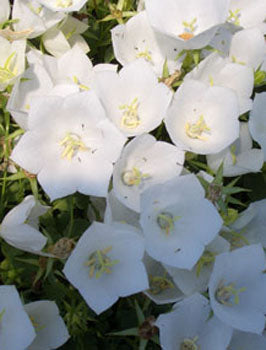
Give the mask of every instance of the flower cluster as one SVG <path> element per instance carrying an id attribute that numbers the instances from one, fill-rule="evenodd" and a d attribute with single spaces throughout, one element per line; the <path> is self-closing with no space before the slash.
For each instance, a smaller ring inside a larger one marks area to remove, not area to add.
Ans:
<path id="1" fill-rule="evenodd" d="M 139 10 L 125 23 L 120 23 L 110 31 L 115 58 L 122 66 L 106 63 L 94 65 L 88 56 L 89 46 L 82 35 L 88 28 L 87 23 L 70 14 L 85 7 L 87 0 L 13 0 L 12 8 L 8 0 L 2 0 L 0 6 L 0 90 L 10 96 L 6 107 L 21 131 L 16 139 L 9 161 L 14 165 L 8 170 L 15 173 L 19 169 L 36 178 L 51 206 L 53 201 L 79 192 L 100 206 L 98 218 L 90 219 L 90 226 L 64 254 L 47 248 L 49 233 L 42 231 L 38 219 L 51 209 L 35 196 L 29 195 L 5 216 L 0 227 L 0 237 L 15 248 L 47 258 L 60 259 L 64 264 L 61 276 L 77 289 L 92 310 L 98 315 L 110 307 L 119 299 L 142 291 L 157 304 L 175 303 L 171 312 L 159 316 L 155 324 L 160 329 L 160 342 L 163 349 L 199 350 L 254 349 L 266 349 L 265 325 L 266 303 L 265 247 L 266 200 L 256 201 L 242 212 L 237 206 L 239 202 L 230 196 L 243 190 L 234 186 L 236 179 L 228 184 L 225 178 L 260 172 L 266 159 L 266 92 L 253 93 L 254 87 L 265 84 L 266 71 L 266 3 L 262 0 L 254 0 L 252 4 L 244 0 L 163 0 L 147 0 L 139 4 Z M 0 348 L 6 350 L 46 350 L 59 348 L 70 336 L 55 303 L 47 300 L 36 301 L 23 306 L 15 286 L 0 286 Z M 206 171 L 195 174 L 193 165 L 201 164 Z M 40 38 L 42 51 L 31 44 Z M 11 329 L 17 337 L 10 337 Z"/>

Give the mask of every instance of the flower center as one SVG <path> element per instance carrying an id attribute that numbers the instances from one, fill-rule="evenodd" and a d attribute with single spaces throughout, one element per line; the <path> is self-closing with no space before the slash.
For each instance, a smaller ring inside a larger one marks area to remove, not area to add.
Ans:
<path id="1" fill-rule="evenodd" d="M 108 274 L 112 273 L 112 267 L 118 263 L 119 263 L 119 260 L 111 260 L 111 258 L 106 254 L 111 251 L 112 247 L 113 246 L 108 246 L 108 247 L 102 250 L 97 250 L 94 252 L 89 256 L 89 260 L 85 263 L 85 266 L 89 266 L 89 277 L 91 278 L 95 277 L 97 279 L 101 277 L 103 273 Z"/>
<path id="2" fill-rule="evenodd" d="M 186 41 L 194 37 L 194 33 L 196 29 L 197 25 L 196 27 L 197 18 L 195 18 L 190 21 L 191 22 L 183 21 L 182 24 L 184 27 L 184 32 L 177 36 L 184 40 Z"/>
<path id="3" fill-rule="evenodd" d="M 174 222 L 182 217 L 180 216 L 173 216 L 171 213 L 167 212 L 162 212 L 158 215 L 157 216 L 157 223 L 162 230 L 167 235 L 169 235 L 170 231 L 172 231 L 174 228 Z"/>
<path id="4" fill-rule="evenodd" d="M 192 338 L 193 339 L 189 338 L 185 338 L 183 341 L 180 345 L 180 350 L 199 350 L 199 348 L 197 344 L 196 343 L 198 339 L 197 335 L 196 337 Z"/>
<path id="5" fill-rule="evenodd" d="M 148 49 L 147 46 L 145 50 L 140 52 L 136 54 L 136 58 L 143 58 L 147 61 L 152 62 L 152 58 L 151 53 Z"/>
<path id="6" fill-rule="evenodd" d="M 207 138 L 203 136 L 202 135 L 203 132 L 210 132 L 210 128 L 207 125 L 204 119 L 203 115 L 201 115 L 198 119 L 196 123 L 190 123 L 188 121 L 185 125 L 185 129 L 187 136 L 194 139 L 198 139 L 203 141 L 207 141 Z"/>
<path id="7" fill-rule="evenodd" d="M 81 137 L 73 133 L 67 133 L 67 135 L 61 140 L 59 144 L 64 148 L 63 152 L 61 153 L 61 157 L 71 161 L 73 157 L 77 152 L 83 151 L 87 151 L 90 149 L 82 142 Z"/>
<path id="8" fill-rule="evenodd" d="M 122 182 L 127 186 L 134 186 L 134 185 L 138 186 L 141 184 L 142 180 L 148 178 L 150 174 L 146 173 L 142 174 L 142 173 L 138 168 L 134 167 L 133 166 L 132 170 L 128 170 L 123 172 L 121 176 Z"/>
<path id="9" fill-rule="evenodd" d="M 239 304 L 239 294 L 245 291 L 247 287 L 238 288 L 240 289 L 235 288 L 235 284 L 234 283 L 230 283 L 226 285 L 225 285 L 223 279 L 219 284 L 217 289 L 215 293 L 215 297 L 217 301 L 221 304 L 228 306 L 233 306 L 233 304 Z"/>
<path id="10" fill-rule="evenodd" d="M 81 84 L 78 78 L 76 77 L 78 76 L 73 76 L 73 80 L 76 85 L 82 90 L 87 91 L 91 89 L 87 86 L 82 84 Z"/>
<path id="11" fill-rule="evenodd" d="M 55 3 L 57 7 L 61 7 L 65 8 L 69 7 L 73 5 L 73 1 L 71 0 L 56 0 L 56 3 Z"/>
<path id="12" fill-rule="evenodd" d="M 37 322 L 36 321 L 32 315 L 29 315 L 30 320 L 36 332 L 37 332 L 45 328 L 45 326 L 43 325 L 41 325 Z"/>
<path id="13" fill-rule="evenodd" d="M 239 8 L 234 11 L 233 10 L 229 10 L 229 14 L 227 18 L 227 21 L 236 25 L 240 25 L 240 20 L 239 20 L 241 15 L 240 11 L 242 10 L 240 9 Z"/>
<path id="14" fill-rule="evenodd" d="M 121 105 L 120 104 L 119 109 L 123 111 L 123 114 L 121 120 L 121 126 L 124 127 L 131 129 L 133 129 L 140 125 L 140 119 L 138 113 L 138 111 L 139 103 L 137 98 L 134 98 L 131 104 L 127 104 Z"/>
<path id="15" fill-rule="evenodd" d="M 150 288 L 149 290 L 151 294 L 155 295 L 159 294 L 165 290 L 169 289 L 174 287 L 173 283 L 168 279 L 164 276 L 155 276 L 149 275 L 149 280 Z"/>
<path id="16" fill-rule="evenodd" d="M 16 76 L 17 70 L 16 68 L 11 69 L 11 62 L 15 55 L 15 52 L 13 52 L 7 59 L 5 62 L 4 67 L 0 66 L 0 83 L 5 83 L 12 79 Z"/>

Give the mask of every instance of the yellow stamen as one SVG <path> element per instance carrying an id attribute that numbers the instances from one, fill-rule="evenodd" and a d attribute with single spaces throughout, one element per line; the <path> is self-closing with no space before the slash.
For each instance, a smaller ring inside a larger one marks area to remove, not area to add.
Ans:
<path id="1" fill-rule="evenodd" d="M 131 129 L 133 129 L 140 125 L 140 119 L 138 113 L 138 111 L 139 103 L 137 98 L 134 98 L 131 104 L 127 104 L 121 105 L 120 104 L 119 109 L 124 111 L 121 120 L 121 127 L 125 127 Z"/>
<path id="2" fill-rule="evenodd" d="M 236 25 L 240 25 L 240 21 L 239 19 L 241 15 L 240 13 L 241 9 L 240 10 L 239 8 L 234 11 L 233 10 L 229 10 L 229 14 L 227 18 L 227 21 L 235 24 Z"/>
<path id="3" fill-rule="evenodd" d="M 73 133 L 67 133 L 67 135 L 60 141 L 59 145 L 64 147 L 64 149 L 61 155 L 62 158 L 66 158 L 67 160 L 71 161 L 75 153 L 82 151 L 88 151 L 89 149 L 82 141 L 80 137 L 77 135 Z"/>
<path id="4" fill-rule="evenodd" d="M 147 47 L 145 50 L 146 51 L 142 51 L 136 54 L 136 58 L 143 58 L 148 61 L 150 62 L 152 61 L 152 57 L 150 52 Z"/>
<path id="5" fill-rule="evenodd" d="M 196 343 L 198 339 L 198 336 L 195 337 L 191 339 L 192 338 L 185 338 L 181 344 L 180 345 L 180 350 L 199 350 L 199 348 L 197 344 Z"/>
<path id="6" fill-rule="evenodd" d="M 152 276 L 150 273 L 149 277 L 150 289 L 149 288 L 150 293 L 155 295 L 158 294 L 159 294 L 165 290 L 172 288 L 174 288 L 174 284 L 168 279 L 164 276 Z"/>
<path id="7" fill-rule="evenodd" d="M 89 260 L 83 265 L 88 266 L 89 266 L 89 277 L 91 278 L 95 277 L 97 280 L 104 273 L 109 275 L 112 271 L 112 267 L 117 264 L 120 260 L 112 260 L 106 255 L 111 251 L 112 247 L 113 246 L 108 246 L 108 247 L 102 250 L 97 250 L 94 252 L 89 256 Z"/>
<path id="8" fill-rule="evenodd" d="M 205 121 L 203 115 L 201 115 L 196 123 L 192 123 L 192 124 L 187 122 L 185 125 L 185 129 L 187 136 L 194 139 L 198 139 L 203 141 L 207 141 L 208 138 L 201 136 L 203 132 L 209 132 L 210 130 L 211 129 L 207 126 Z"/>
<path id="9" fill-rule="evenodd" d="M 182 217 L 180 216 L 173 216 L 171 213 L 167 212 L 162 212 L 158 215 L 157 216 L 157 223 L 164 233 L 168 236 L 171 230 L 172 231 L 174 228 L 174 222 L 180 219 Z"/>
<path id="10" fill-rule="evenodd" d="M 224 281 L 220 281 L 220 282 L 217 289 L 215 293 L 215 297 L 217 301 L 221 304 L 228 306 L 233 306 L 233 303 L 237 305 L 239 304 L 239 294 L 245 291 L 247 287 L 241 287 L 243 288 L 236 289 L 234 283 L 230 283 L 226 285 L 225 286 Z M 232 296 L 233 297 L 233 301 L 231 301 Z"/>
<path id="11" fill-rule="evenodd" d="M 34 327 L 36 332 L 37 332 L 45 328 L 45 327 L 44 325 L 40 325 L 39 323 L 35 321 L 34 317 L 31 315 L 29 315 L 29 317 L 33 326 Z"/>
<path id="12" fill-rule="evenodd" d="M 146 173 L 142 174 L 140 170 L 138 168 L 134 167 L 133 166 L 132 170 L 128 170 L 122 173 L 122 174 L 121 178 L 123 183 L 128 186 L 134 186 L 134 185 L 138 186 L 141 184 L 142 180 L 150 177 L 148 173 Z"/>
<path id="13" fill-rule="evenodd" d="M 7 82 L 15 77 L 17 73 L 17 69 L 15 66 L 13 69 L 11 68 L 12 62 L 13 59 L 16 54 L 14 51 L 7 59 L 3 67 L 0 66 L 0 83 L 7 83 Z"/>
<path id="14" fill-rule="evenodd" d="M 184 32 L 179 35 L 178 36 L 184 40 L 186 41 L 194 37 L 194 33 L 196 29 L 196 26 L 197 18 L 195 18 L 190 21 L 192 22 L 183 21 L 182 24 L 183 25 L 185 29 Z"/>
<path id="15" fill-rule="evenodd" d="M 87 86 L 82 84 L 81 84 L 78 78 L 76 77 L 78 76 L 73 76 L 73 80 L 76 85 L 82 90 L 88 91 L 89 90 L 91 89 Z"/>

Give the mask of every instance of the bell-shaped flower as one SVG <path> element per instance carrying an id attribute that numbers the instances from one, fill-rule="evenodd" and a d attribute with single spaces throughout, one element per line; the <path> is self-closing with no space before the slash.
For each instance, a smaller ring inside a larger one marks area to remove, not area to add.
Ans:
<path id="1" fill-rule="evenodd" d="M 145 244 L 147 252 L 151 257 L 165 264 L 179 268 L 192 269 L 202 254 L 206 245 L 212 241 L 217 235 L 222 225 L 222 220 L 213 204 L 205 198 L 205 193 L 196 176 L 193 174 L 174 178 L 163 184 L 159 184 L 148 188 L 141 196 L 141 212 L 140 221 L 145 238 Z"/>
<path id="2" fill-rule="evenodd" d="M 127 136 L 136 136 L 151 131 L 161 124 L 166 112 L 168 106 L 172 97 L 172 92 L 165 84 L 159 83 L 157 77 L 149 63 L 142 59 L 140 59 L 130 63 L 121 69 L 119 73 L 111 72 L 99 72 L 95 80 L 95 88 L 99 97 L 103 104 L 109 119 Z"/>
<path id="3" fill-rule="evenodd" d="M 213 53 L 202 61 L 189 73 L 185 76 L 184 80 L 192 79 L 202 81 L 208 86 L 219 86 L 231 89 L 236 93 L 238 99 L 239 113 L 242 114 L 248 111 L 252 108 L 252 104 L 251 95 L 253 91 L 254 83 L 254 73 L 252 68 L 236 63 L 230 62 L 227 58 L 223 58 L 216 53 Z"/>
<path id="4" fill-rule="evenodd" d="M 10 15 L 10 4 L 9 0 L 2 0 L 0 4 L 0 29 L 4 22 L 8 20 Z"/>
<path id="5" fill-rule="evenodd" d="M 99 64 L 93 67 L 91 61 L 83 51 L 78 46 L 68 51 L 59 58 L 55 58 L 49 55 L 44 55 L 31 51 L 27 56 L 30 65 L 23 75 L 21 80 L 17 82 L 12 90 L 11 95 L 8 101 L 7 108 L 17 123 L 24 129 L 28 130 L 28 114 L 32 103 L 36 96 L 51 95 L 61 96 L 63 97 L 69 94 L 81 91 L 87 91 L 91 89 L 93 79 L 99 70 L 111 70 L 116 71 L 117 66 L 110 64 Z M 70 60 L 73 64 L 69 65 Z"/>
<path id="6" fill-rule="evenodd" d="M 264 231 L 266 223 L 265 211 L 266 209 L 266 199 L 263 200 L 252 202 L 247 209 L 241 212 L 237 218 L 229 227 L 229 234 L 225 232 L 225 236 L 229 237 L 232 248 L 239 247 L 246 245 L 252 244 L 256 244 L 260 243 L 266 249 L 266 237 Z"/>
<path id="7" fill-rule="evenodd" d="M 104 217 L 104 223 L 110 224 L 114 222 L 116 222 L 125 223 L 133 226 L 139 229 L 140 229 L 139 218 L 140 217 L 139 213 L 138 213 L 124 205 L 116 196 L 113 189 L 108 193 L 107 199 L 107 203 L 105 212 Z"/>
<path id="8" fill-rule="evenodd" d="M 223 253 L 217 256 L 215 262 L 212 274 L 210 278 L 209 289 L 210 302 L 215 316 L 227 325 L 239 330 L 253 333 L 262 334 L 265 325 L 266 301 L 265 297 L 266 289 L 266 276 L 263 272 L 265 268 L 265 254 L 261 245 L 250 245 L 228 252 Z"/>
<path id="9" fill-rule="evenodd" d="M 255 70 L 261 65 L 263 61 L 266 54 L 266 47 L 263 33 L 257 28 L 252 28 L 239 31 L 233 35 L 230 47 L 229 56 L 232 62 L 238 63 L 245 66 L 251 67 Z M 248 50 L 246 49 L 248 45 Z"/>
<path id="10" fill-rule="evenodd" d="M 250 114 L 249 121 L 249 128 L 252 138 L 259 143 L 263 151 L 264 155 L 264 161 L 266 161 L 266 121 L 265 117 L 266 101 L 266 92 L 261 92 L 263 93 L 256 94 L 254 99 L 253 108 Z"/>
<path id="11" fill-rule="evenodd" d="M 244 332 L 239 331 L 235 330 L 232 337 L 229 345 L 228 350 L 241 350 L 248 349 L 265 350 L 266 348 L 266 338 L 260 335 L 252 333 Z"/>
<path id="12" fill-rule="evenodd" d="M 175 72 L 173 71 L 180 69 L 181 63 L 176 58 L 179 52 L 175 46 L 175 41 L 162 34 L 155 32 L 150 25 L 145 11 L 143 11 L 129 19 L 127 23 L 118 25 L 111 30 L 114 53 L 116 58 L 123 66 L 139 58 L 143 58 L 151 65 L 158 76 L 162 76 L 164 63 L 166 59 L 170 75 Z"/>
<path id="13" fill-rule="evenodd" d="M 1 335 L 0 340 L 0 348 L 4 350 L 23 350 L 28 349 L 28 347 L 32 342 L 36 335 L 35 331 L 30 319 L 25 311 L 15 286 L 9 285 L 0 285 L 0 331 Z"/>
<path id="14" fill-rule="evenodd" d="M 106 117 L 105 112 L 94 92 L 88 92 L 72 94 L 64 98 L 55 96 L 47 96 L 36 98 L 29 112 L 29 129 L 21 138 L 11 154 L 11 159 L 23 168 L 32 173 L 37 175 L 39 183 L 52 200 L 71 194 L 77 191 L 89 195 L 106 196 L 110 179 L 113 169 L 113 164 L 119 156 L 126 139 Z"/>
<path id="15" fill-rule="evenodd" d="M 244 28 L 249 28 L 258 26 L 262 24 L 265 20 L 266 4 L 264 0 L 254 0 L 251 2 L 247 0 L 230 0 L 229 12 L 228 14 L 227 21 L 237 26 L 240 26 Z"/>
<path id="16" fill-rule="evenodd" d="M 172 311 L 168 313 L 159 316 L 156 322 L 157 327 L 159 327 L 160 335 L 160 342 L 162 349 L 168 350 L 172 349 L 187 350 L 198 350 L 202 349 L 207 350 L 226 350 L 232 335 L 232 328 L 222 323 L 214 316 L 210 317 L 211 313 L 211 308 L 207 299 L 203 296 L 197 293 L 192 296 L 183 300 L 175 304 Z"/>
<path id="17" fill-rule="evenodd" d="M 40 300 L 42 301 L 37 301 L 26 304 L 24 308 L 30 319 L 34 328 L 36 333 L 36 337 L 27 349 L 30 350 L 49 350 L 56 349 L 63 345 L 67 341 L 69 337 L 68 331 L 64 322 L 62 318 L 59 313 L 59 310 L 55 302 L 47 300 Z"/>
<path id="18" fill-rule="evenodd" d="M 219 152 L 223 149 L 228 146 L 239 137 L 239 123 L 238 119 L 239 113 L 238 100 L 236 94 L 230 89 L 218 86 L 211 86 L 207 87 L 206 84 L 195 80 L 189 79 L 183 83 L 175 93 L 173 100 L 168 110 L 165 120 L 166 128 L 173 143 L 183 150 L 189 151 L 200 154 L 211 154 Z"/>
<path id="19" fill-rule="evenodd" d="M 183 299 L 184 295 L 181 291 L 176 285 L 172 278 L 164 267 L 161 263 L 153 259 L 146 253 L 143 260 L 148 274 L 149 280 L 149 289 L 143 292 L 154 302 L 159 305 L 164 304 L 171 303 L 179 301 Z"/>
<path id="20" fill-rule="evenodd" d="M 42 40 L 44 46 L 47 51 L 55 57 L 59 57 L 61 56 L 73 47 L 78 47 L 82 49 L 84 53 L 88 53 L 90 49 L 85 39 L 80 35 L 88 29 L 88 25 L 69 15 L 61 25 L 52 27 L 43 35 Z"/>
<path id="21" fill-rule="evenodd" d="M 230 250 L 230 245 L 225 239 L 218 235 L 212 242 L 207 245 L 204 252 L 195 265 L 192 270 L 181 269 L 166 265 L 164 265 L 169 274 L 171 275 L 175 283 L 182 292 L 186 295 L 191 295 L 197 292 L 206 292 L 207 288 L 214 263 L 216 256 L 219 254 Z"/>
<path id="22" fill-rule="evenodd" d="M 98 314 L 104 311 L 114 304 L 120 296 L 123 297 L 145 290 L 149 288 L 148 277 L 142 260 L 144 253 L 144 246 L 143 239 L 135 228 L 131 226 L 123 224 L 108 225 L 95 222 L 84 232 L 66 263 L 63 271 L 68 280 L 77 288 L 89 306 Z"/>
<path id="23" fill-rule="evenodd" d="M 85 4 L 87 0 L 35 0 L 39 3 L 51 10 L 55 12 L 64 12 L 66 13 L 74 11 L 79 11 Z"/>
<path id="24" fill-rule="evenodd" d="M 114 166 L 113 179 L 113 189 L 118 199 L 125 205 L 137 212 L 140 212 L 140 195 L 148 188 L 156 184 L 162 184 L 181 173 L 184 161 L 184 152 L 180 150 L 175 146 L 163 141 L 157 141 L 152 135 L 144 134 L 135 138 L 124 148 L 120 157 Z"/>
<path id="25" fill-rule="evenodd" d="M 42 205 L 36 201 L 32 195 L 29 195 L 18 205 L 13 208 L 4 218 L 0 226 L 0 236 L 9 244 L 19 249 L 26 251 L 32 252 L 37 254 L 41 254 L 40 250 L 41 251 L 47 242 L 47 238 L 39 232 L 39 224 L 38 220 L 39 216 L 43 215 L 50 208 Z"/>
<path id="26" fill-rule="evenodd" d="M 117 68 L 117 65 L 109 64 L 100 64 L 93 66 L 91 61 L 87 55 L 83 51 L 80 47 L 76 46 L 69 50 L 60 57 L 59 58 L 55 58 L 48 55 L 42 55 L 42 63 L 46 69 L 50 76 L 55 86 L 61 84 L 69 84 L 75 86 L 77 92 L 87 91 L 91 90 L 96 74 L 101 71 L 111 71 L 116 72 Z M 70 66 L 69 62 L 73 62 Z"/>
<path id="27" fill-rule="evenodd" d="M 30 29 L 29 38 L 34 38 L 39 36 L 55 25 L 62 20 L 66 15 L 62 13 L 57 13 L 53 12 L 42 5 L 36 0 L 15 0 L 13 5 L 12 12 L 12 17 L 15 21 L 13 25 L 14 30 L 18 32 L 26 32 Z"/>
<path id="28" fill-rule="evenodd" d="M 179 2 L 175 0 L 165 0 L 163 3 L 159 0 L 146 0 L 146 10 L 151 24 L 156 31 L 166 34 L 171 38 L 174 38 L 179 49 L 200 49 L 207 45 L 215 34 L 219 26 L 226 21 L 230 0 L 225 0 L 217 2 L 213 2 L 212 0 L 204 0 L 200 1 L 194 0 L 190 0 Z"/>
<path id="29" fill-rule="evenodd" d="M 218 169 L 222 162 L 223 164 L 223 176 L 230 176 L 228 177 L 237 176 L 253 172 L 259 172 L 263 165 L 264 159 L 264 155 L 261 149 L 252 148 L 252 140 L 249 132 L 248 123 L 244 122 L 240 122 L 240 135 L 238 139 L 231 145 L 220 152 L 216 154 L 211 154 L 207 156 L 207 162 L 209 166 L 215 173 Z"/>
<path id="30" fill-rule="evenodd" d="M 7 105 L 7 109 L 11 114 L 14 119 L 20 127 L 26 130 L 28 129 L 28 114 L 31 107 L 32 103 L 37 96 L 48 95 L 51 91 L 53 87 L 53 83 L 47 71 L 43 65 L 37 63 L 29 66 L 24 73 L 21 79 L 16 82 L 13 88 L 9 99 Z"/>
<path id="31" fill-rule="evenodd" d="M 25 67 L 25 58 L 26 40 L 18 40 L 11 43 L 7 40 L 0 36 L 0 91 L 2 91 L 9 85 L 13 85 L 18 78 L 23 72 Z"/>

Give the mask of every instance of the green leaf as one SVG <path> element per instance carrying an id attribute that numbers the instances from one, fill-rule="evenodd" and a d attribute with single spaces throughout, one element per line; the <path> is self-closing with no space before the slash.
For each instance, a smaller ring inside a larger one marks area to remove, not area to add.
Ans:
<path id="1" fill-rule="evenodd" d="M 134 301 L 135 305 L 135 309 L 136 311 L 139 324 L 140 325 L 145 321 L 145 317 L 136 299 Z"/>
<path id="2" fill-rule="evenodd" d="M 205 191 L 207 191 L 209 186 L 210 185 L 208 181 L 207 181 L 202 177 L 199 175 L 197 177 L 203 187 Z"/>
<path id="3" fill-rule="evenodd" d="M 21 171 L 8 177 L 6 177 L 6 181 L 14 181 L 26 178 L 25 174 Z M 3 179 L 2 177 L 1 180 Z"/>
<path id="4" fill-rule="evenodd" d="M 239 193 L 242 192 L 249 192 L 252 190 L 248 189 L 247 189 L 239 187 L 227 187 L 227 186 L 222 189 L 222 193 L 226 195 Z"/>
<path id="5" fill-rule="evenodd" d="M 44 277 L 44 279 L 45 281 L 51 272 L 53 267 L 54 261 L 54 259 L 52 258 L 48 258 L 47 264 L 46 265 L 46 269 Z"/>
<path id="6" fill-rule="evenodd" d="M 243 203 L 239 200 L 233 197 L 229 196 L 228 196 L 226 200 L 227 200 L 228 203 L 239 205 L 245 207 L 247 207 L 247 205 Z"/>
<path id="7" fill-rule="evenodd" d="M 16 137 L 25 133 L 25 131 L 21 129 L 19 129 L 10 134 L 9 135 L 7 138 L 7 140 L 15 139 Z"/>
<path id="8" fill-rule="evenodd" d="M 254 83 L 255 87 L 262 85 L 266 82 L 266 71 L 257 70 L 254 74 Z"/>
<path id="9" fill-rule="evenodd" d="M 131 329 L 127 329 L 122 331 L 107 333 L 107 335 L 116 336 L 139 336 L 138 329 L 139 328 L 129 328 Z"/>
<path id="10" fill-rule="evenodd" d="M 151 338 L 149 339 L 154 342 L 156 344 L 160 346 L 160 343 L 158 335 L 155 335 Z"/>
<path id="11" fill-rule="evenodd" d="M 214 179 L 212 183 L 217 184 L 222 184 L 223 182 L 223 163 L 221 163 L 216 173 L 215 179 Z"/>
<path id="12" fill-rule="evenodd" d="M 148 340 L 146 339 L 140 339 L 139 348 L 139 350 L 145 350 L 148 343 Z"/>
<path id="13" fill-rule="evenodd" d="M 34 259 L 25 259 L 16 257 L 15 260 L 18 261 L 29 264 L 34 266 L 39 267 L 39 263 L 38 260 Z"/>
<path id="14" fill-rule="evenodd" d="M 163 67 L 162 78 L 168 78 L 170 74 L 169 73 L 168 65 L 167 61 L 167 57 L 164 62 Z"/>

